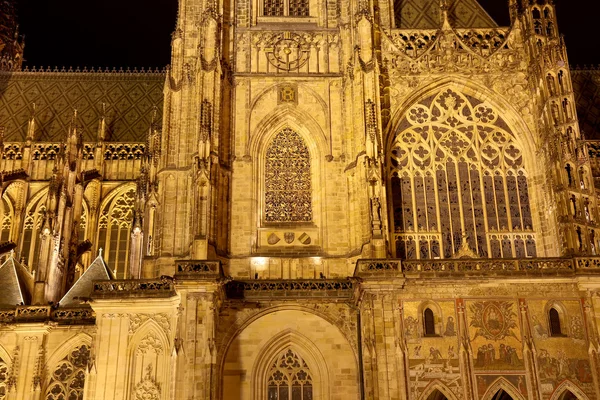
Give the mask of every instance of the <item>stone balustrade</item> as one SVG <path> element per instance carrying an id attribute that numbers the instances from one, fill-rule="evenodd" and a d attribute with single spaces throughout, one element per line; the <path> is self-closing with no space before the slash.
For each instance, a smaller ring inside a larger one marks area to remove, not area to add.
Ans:
<path id="1" fill-rule="evenodd" d="M 356 281 L 352 279 L 326 279 L 288 280 L 282 279 L 280 280 L 255 280 L 231 281 L 226 284 L 226 294 L 229 299 L 259 300 L 263 299 L 280 300 L 296 300 L 300 298 L 324 298 L 349 299 L 353 297 L 356 287 Z"/>
<path id="2" fill-rule="evenodd" d="M 484 273 L 488 276 L 496 274 L 511 274 L 520 275 L 527 274 L 546 275 L 600 273 L 600 257 L 576 257 L 572 258 L 542 258 L 520 259 L 488 259 L 484 258 L 472 259 L 409 260 L 379 259 L 365 259 L 357 261 L 355 272 L 355 276 L 363 278 L 381 278 L 427 274 L 433 274 L 442 276 L 471 274 L 475 275 Z"/>
<path id="3" fill-rule="evenodd" d="M 80 324 L 91 324 L 95 323 L 95 315 L 90 306 L 63 308 L 57 308 L 50 306 L 34 306 L 19 306 L 9 309 L 0 309 L 0 323 L 46 322 L 51 321 L 63 325 Z"/>
<path id="4" fill-rule="evenodd" d="M 175 293 L 173 278 L 166 276 L 156 279 L 113 280 L 103 281 L 95 281 L 91 297 L 95 299 L 120 298 L 125 297 L 172 297 Z"/>

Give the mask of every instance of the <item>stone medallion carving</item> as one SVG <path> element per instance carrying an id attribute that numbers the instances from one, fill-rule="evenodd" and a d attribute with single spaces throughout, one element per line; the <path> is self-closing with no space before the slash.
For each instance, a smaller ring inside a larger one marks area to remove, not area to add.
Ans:
<path id="1" fill-rule="evenodd" d="M 284 32 L 281 34 L 275 35 L 269 46 L 265 48 L 265 53 L 270 64 L 281 70 L 288 71 L 296 70 L 305 65 L 308 60 L 309 56 L 310 47 L 300 35 L 289 32 Z"/>

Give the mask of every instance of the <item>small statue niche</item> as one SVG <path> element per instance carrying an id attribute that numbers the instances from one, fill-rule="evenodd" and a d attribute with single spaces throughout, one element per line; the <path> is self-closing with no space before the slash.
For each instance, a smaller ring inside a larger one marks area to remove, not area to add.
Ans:
<path id="1" fill-rule="evenodd" d="M 565 167 L 566 173 L 567 171 L 568 185 L 569 187 L 573 186 L 573 179 L 571 171 L 571 167 L 570 164 L 567 164 Z"/>
<path id="2" fill-rule="evenodd" d="M 572 214 L 574 218 L 577 218 L 577 201 L 575 196 L 573 194 L 570 198 L 571 204 L 571 208 Z"/>
<path id="3" fill-rule="evenodd" d="M 583 251 L 583 245 L 582 236 L 582 232 L 580 227 L 577 227 L 576 231 L 577 235 L 578 244 L 578 248 L 580 252 Z"/>

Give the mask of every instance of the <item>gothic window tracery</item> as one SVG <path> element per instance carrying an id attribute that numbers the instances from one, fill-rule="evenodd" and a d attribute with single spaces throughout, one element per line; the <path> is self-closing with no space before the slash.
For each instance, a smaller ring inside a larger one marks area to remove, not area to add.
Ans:
<path id="1" fill-rule="evenodd" d="M 88 363 L 90 354 L 89 348 L 85 345 L 81 345 L 72 351 L 62 360 L 56 365 L 51 374 L 50 378 L 50 382 L 46 391 L 45 400 L 83 400 L 83 392 L 86 376 L 85 369 Z"/>
<path id="2" fill-rule="evenodd" d="M 292 349 L 288 349 L 279 355 L 274 361 L 268 373 L 268 383 L 267 387 L 269 400 L 313 400 L 313 380 L 310 369 L 304 360 L 296 353 Z"/>
<path id="3" fill-rule="evenodd" d="M 310 222 L 312 218 L 311 161 L 308 148 L 300 135 L 289 128 L 285 128 L 274 137 L 267 149 L 265 167 L 265 221 L 271 223 Z"/>
<path id="4" fill-rule="evenodd" d="M 24 220 L 21 252 L 21 256 L 25 261 L 25 263 L 33 268 L 36 266 L 39 256 L 39 252 L 37 248 L 39 245 L 39 238 L 43 222 L 46 216 L 46 208 L 45 204 L 46 200 L 46 196 L 43 196 L 42 198 L 32 204 L 27 210 Z"/>
<path id="5" fill-rule="evenodd" d="M 306 17 L 310 16 L 309 9 L 309 0 L 264 0 L 263 7 L 263 16 L 277 16 L 284 17 L 282 16 L 299 17 Z"/>
<path id="6" fill-rule="evenodd" d="M 6 363 L 0 357 L 0 400 L 5 400 L 7 395 L 7 389 L 6 385 L 8 380 L 8 367 Z"/>
<path id="7" fill-rule="evenodd" d="M 390 156 L 391 188 L 397 257 L 411 259 L 451 258 L 462 248 L 482 257 L 506 258 L 536 256 L 535 240 L 529 194 L 529 184 L 523 161 L 523 154 L 504 120 L 492 106 L 469 96 L 448 89 L 411 107 L 401 122 L 393 143 Z"/>
<path id="8" fill-rule="evenodd" d="M 11 234 L 10 235 L 12 224 L 12 215 L 11 208 L 9 204 L 6 199 L 2 198 L 3 206 L 3 212 L 0 230 L 0 243 L 9 241 Z"/>
<path id="9" fill-rule="evenodd" d="M 114 269 L 116 277 L 121 279 L 126 277 L 126 266 L 129 255 L 129 248 L 133 215 L 133 211 L 135 200 L 135 188 L 130 188 L 114 198 L 115 199 L 106 205 L 100 215 L 98 227 L 98 245 L 104 249 L 105 259 L 108 264 Z"/>

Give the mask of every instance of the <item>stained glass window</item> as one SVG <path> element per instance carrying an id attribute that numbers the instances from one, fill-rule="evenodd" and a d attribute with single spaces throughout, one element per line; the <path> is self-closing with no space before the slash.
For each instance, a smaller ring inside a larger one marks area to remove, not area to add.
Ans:
<path id="1" fill-rule="evenodd" d="M 135 189 L 132 188 L 119 195 L 102 210 L 99 221 L 98 232 L 98 240 L 99 246 L 105 250 L 105 260 L 115 269 L 117 278 L 121 279 L 126 277 L 126 271 L 125 267 L 127 263 L 129 254 L 129 247 L 134 204 L 135 200 Z"/>
<path id="2" fill-rule="evenodd" d="M 394 226 L 397 257 L 407 259 L 423 259 L 450 258 L 462 248 L 482 257 L 505 258 L 536 256 L 535 236 L 530 205 L 528 175 L 523 162 L 523 153 L 505 121 L 490 104 L 448 89 L 411 107 L 401 122 L 390 153 L 391 192 L 393 201 Z"/>
<path id="3" fill-rule="evenodd" d="M 292 350 L 288 349 L 279 355 L 274 361 L 268 375 L 268 400 L 313 400 L 313 380 L 309 368 L 304 360 Z"/>
<path id="4" fill-rule="evenodd" d="M 90 354 L 89 349 L 85 344 L 76 348 L 72 351 L 62 360 L 54 368 L 50 378 L 50 382 L 46 391 L 45 400 L 83 400 L 83 392 L 86 376 L 85 369 L 88 363 Z"/>
<path id="5" fill-rule="evenodd" d="M 263 16 L 281 16 L 304 17 L 310 16 L 309 11 L 309 0 L 264 0 L 263 7 Z"/>
<path id="6" fill-rule="evenodd" d="M 307 147 L 300 135 L 287 127 L 276 135 L 267 148 L 265 171 L 265 222 L 312 222 L 311 174 L 310 155 Z"/>

